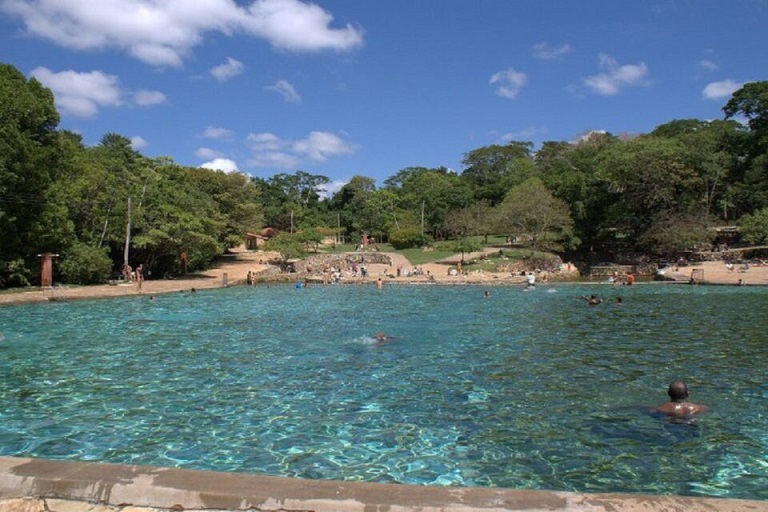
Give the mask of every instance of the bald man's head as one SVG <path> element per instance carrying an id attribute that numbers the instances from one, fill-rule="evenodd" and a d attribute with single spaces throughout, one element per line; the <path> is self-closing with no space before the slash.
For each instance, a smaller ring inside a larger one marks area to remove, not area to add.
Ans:
<path id="1" fill-rule="evenodd" d="M 672 401 L 678 401 L 686 399 L 688 396 L 688 390 L 686 385 L 682 380 L 677 380 L 672 382 L 669 386 L 668 391 L 669 396 Z"/>

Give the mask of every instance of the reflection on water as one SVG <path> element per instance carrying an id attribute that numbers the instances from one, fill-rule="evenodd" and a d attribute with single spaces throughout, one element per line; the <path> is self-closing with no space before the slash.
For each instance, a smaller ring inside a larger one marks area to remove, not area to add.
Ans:
<path id="1" fill-rule="evenodd" d="M 594 284 L 549 286 L 525 293 L 518 287 L 499 287 L 483 299 L 483 288 L 406 286 L 257 287 L 161 296 L 1 307 L 0 382 L 0 454 L 61 459 L 93 460 L 329 479 L 439 485 L 516 487 L 595 492 L 635 492 L 768 499 L 768 436 L 765 429 L 767 352 L 764 337 L 768 288 L 659 286 L 612 287 Z M 712 410 L 691 424 L 677 424 L 647 415 L 648 408 L 664 401 L 669 380 L 685 378 L 695 400 L 708 404 Z M 580 297 L 594 293 L 606 299 L 602 305 L 589 308 Z M 396 339 L 376 344 L 371 336 L 381 330 Z M 620 294 L 624 306 L 613 304 Z"/>

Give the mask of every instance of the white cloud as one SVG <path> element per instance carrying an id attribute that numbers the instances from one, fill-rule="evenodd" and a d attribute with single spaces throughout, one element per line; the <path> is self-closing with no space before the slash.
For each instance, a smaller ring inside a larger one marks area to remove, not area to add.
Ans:
<path id="1" fill-rule="evenodd" d="M 134 93 L 133 94 L 135 104 L 141 106 L 150 106 L 165 103 L 166 97 L 163 93 L 158 91 L 141 90 Z"/>
<path id="2" fill-rule="evenodd" d="M 648 69 L 646 64 L 642 62 L 637 64 L 625 65 L 619 65 L 615 59 L 605 54 L 600 54 L 599 59 L 599 67 L 605 71 L 593 76 L 588 77 L 583 80 L 588 87 L 598 94 L 603 95 L 616 95 L 622 87 L 635 86 L 648 85 L 647 77 L 648 73 Z"/>
<path id="3" fill-rule="evenodd" d="M 236 0 L 210 0 L 194 2 L 187 0 L 102 0 L 94 1 L 72 0 L 3 0 L 0 4 L 0 11 L 22 20 L 28 33 L 49 40 L 58 45 L 78 50 L 117 49 L 155 67 L 179 66 L 195 47 L 201 44 L 207 32 L 216 32 L 228 35 L 244 34 L 264 39 L 277 49 L 300 52 L 310 52 L 326 50 L 347 51 L 363 44 L 363 30 L 349 24 L 340 28 L 332 28 L 333 16 L 319 6 L 299 0 L 252 0 L 248 5 L 239 5 Z"/>
<path id="4" fill-rule="evenodd" d="M 131 143 L 131 147 L 135 150 L 139 150 L 144 148 L 148 146 L 148 142 L 143 138 L 140 136 L 135 136 L 130 138 Z"/>
<path id="5" fill-rule="evenodd" d="M 244 68 L 243 63 L 230 57 L 227 57 L 227 61 L 220 65 L 211 68 L 210 73 L 220 82 L 228 81 L 229 79 L 241 74 Z"/>
<path id="6" fill-rule="evenodd" d="M 702 90 L 702 96 L 706 99 L 715 100 L 719 100 L 723 98 L 729 97 L 745 84 L 736 82 L 732 80 L 724 80 L 710 83 Z"/>
<path id="7" fill-rule="evenodd" d="M 216 150 L 210 148 L 204 147 L 199 147 L 195 152 L 195 156 L 204 160 L 212 160 L 221 157 L 222 153 Z"/>
<path id="8" fill-rule="evenodd" d="M 548 43 L 544 42 L 533 45 L 533 53 L 536 58 L 547 60 L 552 60 L 572 52 L 573 50 L 569 44 L 564 44 L 558 47 L 549 47 Z"/>
<path id="9" fill-rule="evenodd" d="M 348 143 L 336 135 L 328 132 L 313 131 L 305 139 L 296 140 L 282 139 L 271 133 L 250 134 L 247 139 L 254 154 L 249 161 L 250 165 L 261 167 L 295 168 L 305 161 L 323 162 L 332 157 L 340 155 L 354 153 L 357 149 L 355 145 Z"/>
<path id="10" fill-rule="evenodd" d="M 203 163 L 200 167 L 213 170 L 218 170 L 222 171 L 226 173 L 237 172 L 239 171 L 238 165 L 233 160 L 224 158 L 216 158 L 211 161 Z"/>
<path id="11" fill-rule="evenodd" d="M 119 77 L 99 71 L 79 72 L 71 70 L 55 72 L 44 67 L 39 67 L 30 72 L 32 76 L 54 92 L 55 101 L 62 113 L 78 117 L 94 117 L 102 107 L 119 107 L 125 104 L 124 98 L 127 96 L 133 98 L 133 104 L 140 106 L 150 106 L 166 102 L 166 96 L 158 91 L 141 90 L 127 94 L 119 87 Z"/>
<path id="12" fill-rule="evenodd" d="M 539 135 L 541 135 L 547 132 L 547 128 L 540 126 L 532 126 L 519 131 L 506 133 L 501 136 L 501 140 L 506 142 L 515 141 L 525 140 L 529 140 Z"/>
<path id="13" fill-rule="evenodd" d="M 498 96 L 513 99 L 516 97 L 522 88 L 527 82 L 527 77 L 525 73 L 519 72 L 512 68 L 495 73 L 490 80 L 490 84 L 497 86 L 495 91 Z"/>
<path id="14" fill-rule="evenodd" d="M 233 134 L 231 130 L 225 128 L 210 126 L 205 129 L 203 133 L 203 137 L 213 139 L 225 139 L 230 138 Z"/>
<path id="15" fill-rule="evenodd" d="M 341 188 L 349 182 L 349 180 L 336 180 L 322 186 L 322 187 L 316 190 L 321 198 L 328 199 L 332 197 L 335 193 L 341 190 Z"/>
<path id="16" fill-rule="evenodd" d="M 279 80 L 273 85 L 264 87 L 265 90 L 277 92 L 282 95 L 285 101 L 288 102 L 297 103 L 301 101 L 301 97 L 294 88 L 292 84 L 285 80 Z"/>
<path id="17" fill-rule="evenodd" d="M 699 66 L 704 69 L 710 71 L 715 71 L 719 69 L 717 65 L 713 62 L 709 60 L 704 59 L 699 62 Z"/>
<path id="18" fill-rule="evenodd" d="M 53 91 L 56 103 L 62 112 L 79 117 L 92 117 L 96 115 L 100 107 L 116 107 L 122 104 L 122 94 L 118 85 L 118 77 L 97 71 L 82 73 L 71 71 L 55 72 L 43 67 L 38 67 L 31 72 L 32 76 Z"/>

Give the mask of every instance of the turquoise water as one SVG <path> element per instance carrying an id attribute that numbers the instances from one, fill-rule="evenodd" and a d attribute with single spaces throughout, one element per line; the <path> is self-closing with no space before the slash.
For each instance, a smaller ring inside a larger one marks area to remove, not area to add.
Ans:
<path id="1" fill-rule="evenodd" d="M 631 492 L 768 499 L 768 386 L 765 380 L 768 363 L 768 288 L 644 285 L 614 288 L 602 285 L 558 285 L 525 293 L 520 287 L 496 287 L 488 299 L 480 287 L 401 286 L 255 287 L 157 296 L 0 307 L 0 455 L 155 465 L 312 478 L 449 486 L 484 486 L 596 492 Z M 694 399 L 712 408 L 692 425 L 673 424 L 647 415 L 646 408 L 666 401 L 666 385 L 674 378 L 687 379 Z M 590 308 L 579 296 L 595 292 L 607 302 Z M 381 330 L 396 338 L 388 344 L 375 344 L 369 336 Z M 625 300 L 621 308 L 611 303 L 617 294 Z"/>

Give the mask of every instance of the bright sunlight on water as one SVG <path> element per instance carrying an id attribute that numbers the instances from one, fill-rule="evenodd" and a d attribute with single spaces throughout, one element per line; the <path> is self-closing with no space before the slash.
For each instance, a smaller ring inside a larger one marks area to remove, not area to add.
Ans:
<path id="1" fill-rule="evenodd" d="M 517 287 L 370 286 L 250 287 L 157 296 L 0 307 L 0 455 L 154 465 L 311 478 L 449 486 L 485 486 L 596 492 L 628 492 L 768 499 L 768 436 L 766 432 L 768 345 L 765 335 L 768 312 L 768 288 L 649 285 L 618 287 L 596 285 L 544 285 L 528 293 Z M 694 400 L 712 407 L 693 424 L 675 424 L 647 415 L 647 408 L 666 401 L 666 385 L 678 377 L 688 382 Z M 596 292 L 605 303 L 591 308 L 579 297 Z M 395 339 L 379 345 L 370 337 L 381 330 Z M 624 306 L 614 305 L 615 296 L 622 296 Z"/>

